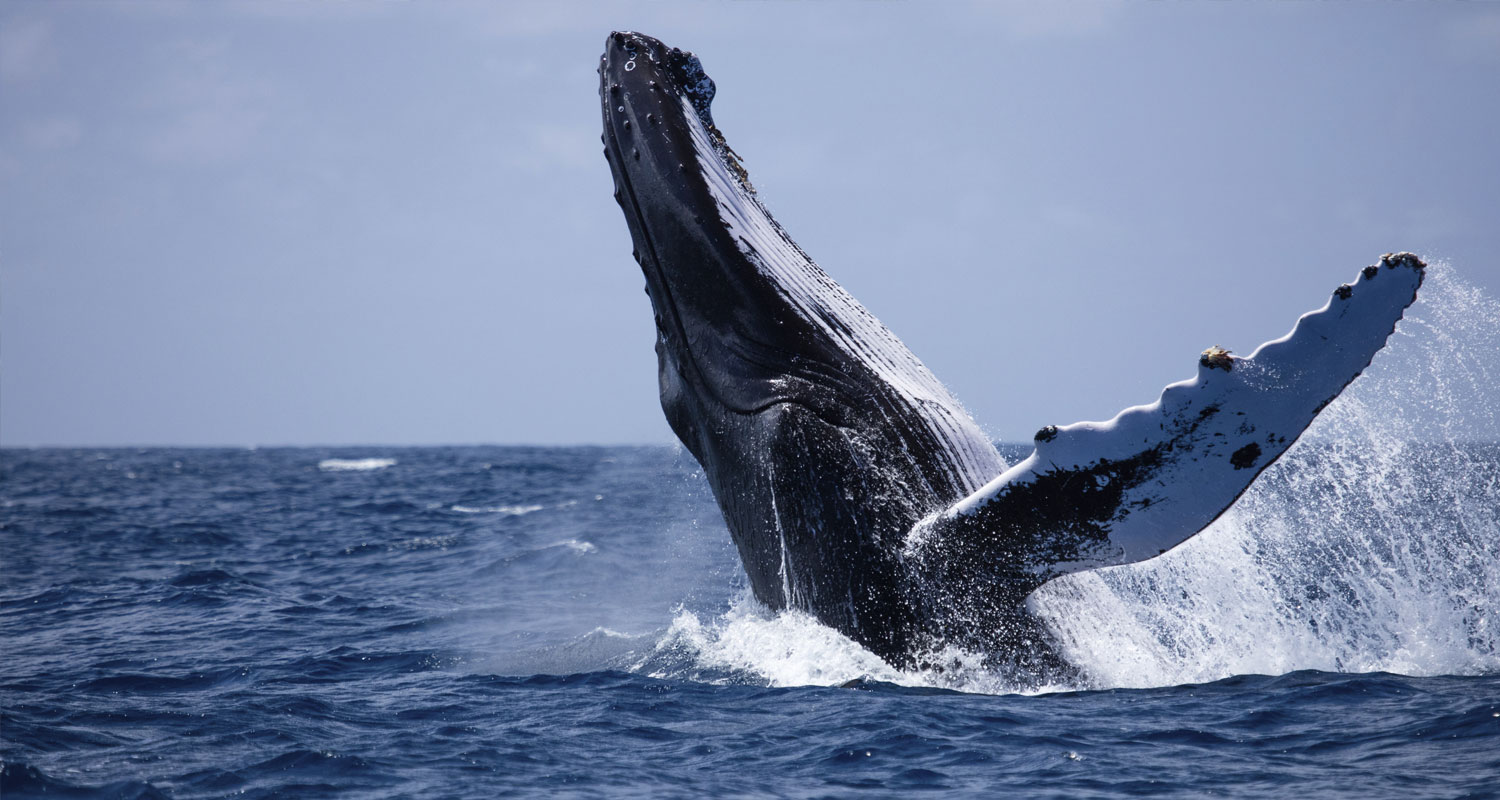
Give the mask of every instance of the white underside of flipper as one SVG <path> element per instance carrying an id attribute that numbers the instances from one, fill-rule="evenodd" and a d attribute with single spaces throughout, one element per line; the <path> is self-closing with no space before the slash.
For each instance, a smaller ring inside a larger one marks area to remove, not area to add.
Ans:
<path id="1" fill-rule="evenodd" d="M 1365 368 L 1390 335 L 1422 282 L 1423 264 L 1416 256 L 1402 254 L 1385 256 L 1379 266 L 1366 268 L 1353 284 L 1340 287 L 1324 307 L 1302 316 L 1288 335 L 1262 345 L 1247 358 L 1234 357 L 1217 348 L 1204 352 L 1196 377 L 1167 386 L 1156 403 L 1128 408 L 1108 422 L 1085 422 L 1039 431 L 1034 453 L 938 517 L 920 524 L 907 542 L 910 554 L 922 551 L 933 531 L 1003 511 L 1013 518 L 1017 504 L 1043 522 L 1057 518 L 1078 529 L 1073 510 L 1094 501 L 1106 510 L 1090 519 L 1108 540 L 1096 539 L 1074 560 L 1034 566 L 1053 575 L 1148 559 L 1165 552 L 1200 531 L 1231 505 L 1265 467 L 1282 454 L 1321 411 Z"/>

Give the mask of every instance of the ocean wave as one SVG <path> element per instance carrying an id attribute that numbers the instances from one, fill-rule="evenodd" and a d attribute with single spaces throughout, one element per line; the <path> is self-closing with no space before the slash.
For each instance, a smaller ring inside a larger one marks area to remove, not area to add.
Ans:
<path id="1" fill-rule="evenodd" d="M 392 466 L 398 462 L 393 458 L 380 458 L 346 459 L 331 458 L 319 461 L 318 468 L 323 471 L 335 472 L 346 471 L 371 471 L 383 469 Z"/>
<path id="2" fill-rule="evenodd" d="M 0 783 L 7 795 L 26 796 L 49 795 L 63 797 L 89 796 L 150 799 L 170 797 L 151 784 L 137 780 L 123 780 L 97 786 L 87 786 L 69 783 L 48 775 L 36 767 L 23 762 L 11 761 L 0 765 Z"/>
<path id="3" fill-rule="evenodd" d="M 658 637 L 656 632 L 633 634 L 598 625 L 591 631 L 563 641 L 530 648 L 513 648 L 493 653 L 469 662 L 470 669 L 477 673 L 524 677 L 532 676 L 600 675 L 618 671 L 628 672 L 643 650 L 649 650 Z"/>

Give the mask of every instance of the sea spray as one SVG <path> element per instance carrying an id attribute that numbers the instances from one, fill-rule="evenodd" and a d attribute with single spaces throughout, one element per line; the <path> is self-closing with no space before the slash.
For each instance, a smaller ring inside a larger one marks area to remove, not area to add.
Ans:
<path id="1" fill-rule="evenodd" d="M 1352 672 L 1386 671 L 1417 675 L 1492 673 L 1500 668 L 1500 557 L 1500 477 L 1496 470 L 1500 364 L 1500 304 L 1462 282 L 1446 264 L 1433 266 L 1419 300 L 1363 377 L 1322 414 L 1297 445 L 1262 475 L 1241 500 L 1203 533 L 1166 555 L 1145 563 L 1064 577 L 1037 590 L 1029 603 L 1057 634 L 1067 655 L 1097 687 L 1143 687 L 1208 681 L 1244 673 L 1278 674 L 1300 669 Z"/>
<path id="2" fill-rule="evenodd" d="M 857 679 L 873 679 L 896 683 L 912 683 L 873 654 L 834 629 L 824 626 L 806 612 L 792 610 L 773 612 L 755 600 L 746 587 L 732 602 L 729 609 L 721 615 L 704 615 L 679 607 L 671 624 L 650 652 L 634 668 L 656 677 L 670 677 L 721 683 L 746 683 L 771 686 L 836 685 Z"/>
<path id="3" fill-rule="evenodd" d="M 950 648 L 930 659 L 938 668 L 897 670 L 854 641 L 800 610 L 772 611 L 754 599 L 747 587 L 733 600 L 728 610 L 718 616 L 680 608 L 653 648 L 632 665 L 631 670 L 654 678 L 685 680 L 722 684 L 745 684 L 778 687 L 811 686 L 837 686 L 870 681 L 908 687 L 924 687 L 985 694 L 1020 693 L 1032 694 L 1073 688 L 1060 685 L 1042 685 L 987 670 L 982 656 Z"/>

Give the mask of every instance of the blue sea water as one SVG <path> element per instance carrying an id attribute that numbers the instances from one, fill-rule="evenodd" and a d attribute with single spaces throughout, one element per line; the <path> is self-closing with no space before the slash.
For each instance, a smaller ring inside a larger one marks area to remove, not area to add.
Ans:
<path id="1" fill-rule="evenodd" d="M 754 603 L 718 512 L 692 459 L 672 447 L 578 448 L 0 449 L 0 797 L 827 797 L 858 796 L 1500 798 L 1500 447 L 1493 443 L 1500 400 L 1500 307 L 1435 269 L 1419 301 L 1375 363 L 1225 515 L 1181 547 L 1143 564 L 1063 577 L 1034 592 L 1030 602 L 1080 672 L 1076 685 L 1042 685 L 987 672 L 973 655 L 955 651 L 942 672 L 900 672 L 801 613 L 772 613 Z"/>
<path id="2" fill-rule="evenodd" d="M 1500 792 L 1500 681 L 1491 629 L 1451 665 L 1469 674 L 1411 676 L 1310 670 L 1138 688 L 1098 686 L 1025 694 L 957 692 L 940 677 L 895 674 L 851 643 L 802 617 L 765 613 L 744 598 L 733 548 L 691 460 L 670 448 L 472 448 L 353 450 L 0 450 L 2 589 L 0 593 L 0 673 L 5 797 L 438 796 L 821 796 L 998 793 L 1033 797 L 1182 796 L 1494 797 Z"/>

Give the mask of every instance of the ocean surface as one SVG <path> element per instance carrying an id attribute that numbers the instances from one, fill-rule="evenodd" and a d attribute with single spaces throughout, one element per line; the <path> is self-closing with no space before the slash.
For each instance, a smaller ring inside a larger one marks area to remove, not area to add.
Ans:
<path id="1" fill-rule="evenodd" d="M 1151 562 L 1057 579 L 1030 599 L 1079 670 L 1077 685 L 1040 685 L 988 672 L 963 652 L 941 673 L 900 672 L 801 613 L 770 613 L 748 597 L 738 559 L 697 465 L 675 447 L 514 448 L 0 449 L 0 796 L 23 797 L 831 797 L 856 796 L 1500 798 L 1500 446 L 1493 444 L 1500 372 L 1500 316 L 1493 305 L 1438 272 L 1377 362 L 1231 510 L 1190 542 Z"/>
<path id="2" fill-rule="evenodd" d="M 1161 795 L 1404 797 L 1500 797 L 1500 662 L 1495 647 L 1494 587 L 1451 579 L 1430 602 L 1460 619 L 1393 626 L 1387 618 L 1328 635 L 1318 625 L 1358 625 L 1343 606 L 1308 611 L 1301 628 L 1286 632 L 1288 610 L 1244 604 L 1221 613 L 1253 617 L 1266 643 L 1183 643 L 1196 628 L 1170 622 L 1148 634 L 1146 611 L 1119 626 L 1119 598 L 1090 583 L 1054 600 L 1108 630 L 1070 634 L 1072 648 L 1100 647 L 1086 659 L 1093 685 L 1015 694 L 989 676 L 897 674 L 841 636 L 800 615 L 772 615 L 746 599 L 735 553 L 691 459 L 670 448 L 473 448 L 410 449 L 124 450 L 0 450 L 3 504 L 0 690 L 5 796 L 216 797 L 232 795 L 316 797 L 557 795 L 666 796 L 886 794 L 1011 792 L 1038 797 Z M 1439 569 L 1496 574 L 1491 550 L 1456 555 Z M 1232 658 L 1288 659 L 1264 670 L 1211 665 Z M 1494 482 L 1500 449 L 1476 448 Z M 1464 589 L 1489 592 L 1470 607 Z M 1171 650 L 1160 665 L 1142 652 Z"/>

